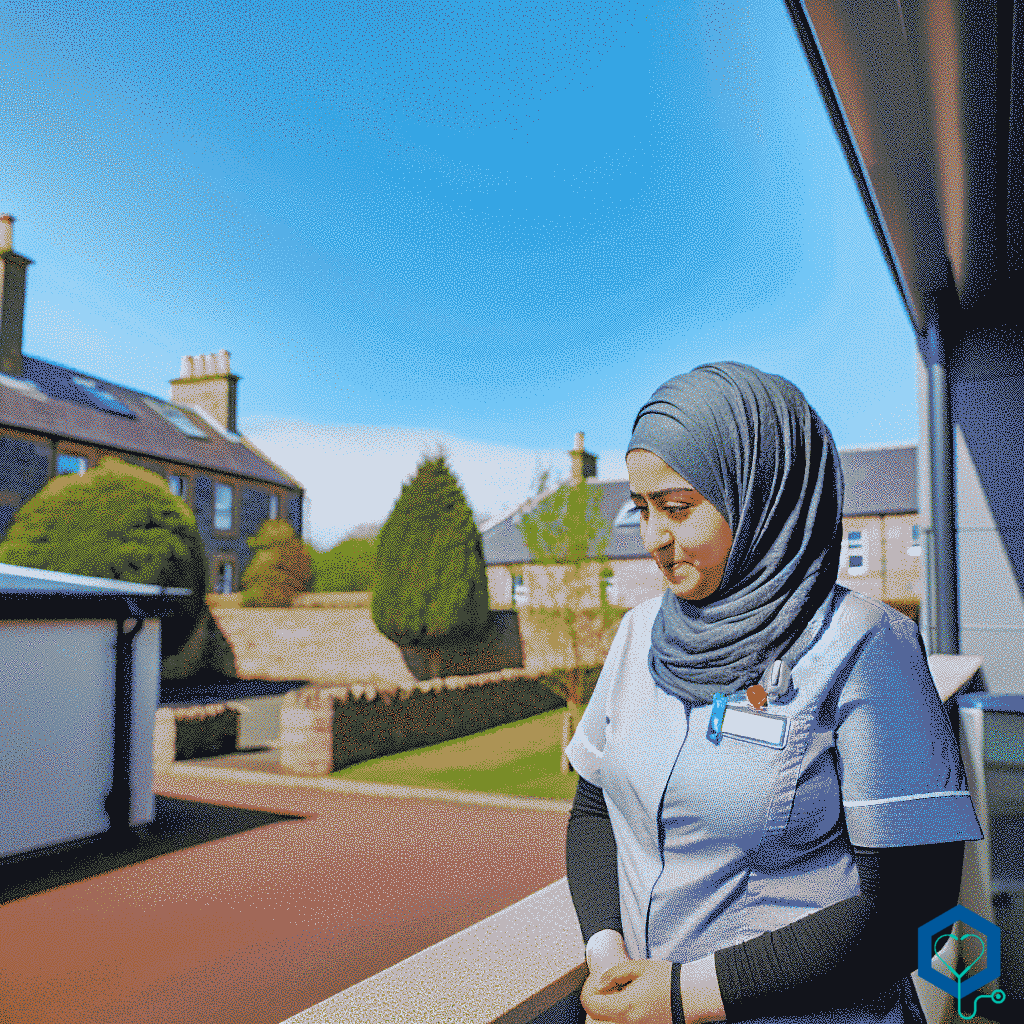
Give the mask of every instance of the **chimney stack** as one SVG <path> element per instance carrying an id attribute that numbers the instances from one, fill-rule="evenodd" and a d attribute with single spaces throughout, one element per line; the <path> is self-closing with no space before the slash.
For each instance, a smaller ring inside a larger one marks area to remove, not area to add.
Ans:
<path id="1" fill-rule="evenodd" d="M 218 353 L 193 356 L 187 355 L 182 358 L 180 377 L 171 381 L 171 401 L 179 405 L 194 406 L 200 408 L 230 432 L 237 433 L 236 414 L 238 377 L 230 372 L 230 353 L 222 348 Z"/>
<path id="2" fill-rule="evenodd" d="M 8 214 L 0 215 L 0 373 L 19 379 L 23 374 L 22 362 L 23 324 L 26 277 L 26 269 L 33 261 L 13 251 L 13 217 Z"/>
<path id="3" fill-rule="evenodd" d="M 586 451 L 584 447 L 584 432 L 577 432 L 575 436 L 575 446 L 569 453 L 571 460 L 571 475 L 573 486 L 581 483 L 584 479 L 596 477 L 596 456 Z"/>

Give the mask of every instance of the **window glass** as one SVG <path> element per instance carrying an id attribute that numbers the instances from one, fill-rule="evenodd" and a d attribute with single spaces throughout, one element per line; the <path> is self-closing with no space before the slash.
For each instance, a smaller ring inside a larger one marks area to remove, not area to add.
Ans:
<path id="1" fill-rule="evenodd" d="M 214 529 L 227 531 L 232 528 L 233 489 L 230 485 L 218 483 L 215 486 Z"/>
<path id="2" fill-rule="evenodd" d="M 88 470 L 88 462 L 85 457 L 72 455 L 58 454 L 57 461 L 56 475 L 83 474 Z"/>
<path id="3" fill-rule="evenodd" d="M 279 515 L 279 499 L 277 494 L 270 494 L 270 504 L 269 519 L 277 519 Z"/>
<path id="4" fill-rule="evenodd" d="M 524 604 L 528 601 L 529 593 L 528 587 L 526 586 L 522 575 L 512 575 L 512 604 L 514 608 Z"/>
<path id="5" fill-rule="evenodd" d="M 168 478 L 171 493 L 184 498 L 185 496 L 185 477 L 173 475 Z"/>

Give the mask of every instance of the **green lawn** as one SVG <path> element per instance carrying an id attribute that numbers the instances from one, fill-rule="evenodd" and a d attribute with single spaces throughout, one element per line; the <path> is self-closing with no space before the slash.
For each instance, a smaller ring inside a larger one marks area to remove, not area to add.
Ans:
<path id="1" fill-rule="evenodd" d="M 578 778 L 571 770 L 564 776 L 560 770 L 560 747 L 563 711 L 559 709 L 456 740 L 363 762 L 333 773 L 332 778 L 460 791 L 494 793 L 548 799 L 573 800 Z"/>

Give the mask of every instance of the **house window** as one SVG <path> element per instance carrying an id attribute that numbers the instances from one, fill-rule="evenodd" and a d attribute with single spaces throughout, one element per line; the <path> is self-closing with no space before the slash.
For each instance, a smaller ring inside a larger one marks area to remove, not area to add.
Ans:
<path id="1" fill-rule="evenodd" d="M 529 596 L 529 590 L 525 583 L 522 575 L 512 575 L 512 607 L 518 607 L 523 606 L 528 602 Z"/>
<path id="2" fill-rule="evenodd" d="M 618 596 L 617 580 L 613 571 L 609 570 L 608 575 L 602 575 L 601 583 L 604 588 L 606 601 L 613 605 L 617 604 Z"/>
<path id="3" fill-rule="evenodd" d="M 218 567 L 216 585 L 216 592 L 222 594 L 228 594 L 232 593 L 233 579 L 233 566 L 231 562 L 221 562 Z"/>
<path id="4" fill-rule="evenodd" d="M 921 556 L 921 551 L 920 528 L 919 524 L 912 524 L 912 544 L 907 550 L 908 556 L 917 557 Z"/>
<path id="5" fill-rule="evenodd" d="M 862 531 L 849 531 L 847 540 L 848 556 L 848 568 L 850 575 L 859 575 L 865 571 L 864 554 L 864 547 L 862 535 Z"/>
<path id="6" fill-rule="evenodd" d="M 170 475 L 168 480 L 171 493 L 177 496 L 184 498 L 186 493 L 186 482 L 184 476 Z"/>
<path id="7" fill-rule="evenodd" d="M 215 486 L 214 523 L 214 529 L 221 531 L 228 531 L 232 530 L 233 514 L 233 488 L 229 485 L 218 483 Z"/>
<path id="8" fill-rule="evenodd" d="M 56 476 L 74 474 L 84 475 L 88 468 L 88 462 L 87 458 L 80 456 L 59 454 L 57 458 Z"/>
<path id="9" fill-rule="evenodd" d="M 269 519 L 277 519 L 279 515 L 279 500 L 278 495 L 272 493 L 269 497 L 270 498 L 269 507 L 270 508 L 269 515 Z"/>

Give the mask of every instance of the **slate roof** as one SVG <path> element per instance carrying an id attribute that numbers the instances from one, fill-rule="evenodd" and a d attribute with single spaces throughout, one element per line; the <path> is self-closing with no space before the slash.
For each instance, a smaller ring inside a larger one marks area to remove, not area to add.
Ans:
<path id="1" fill-rule="evenodd" d="M 205 469 L 303 491 L 302 485 L 260 452 L 244 436 L 229 432 L 204 413 L 191 407 L 181 406 L 54 363 L 22 355 L 22 378 L 0 377 L 0 425 L 96 445 L 200 469 Z M 181 428 L 174 426 L 158 409 L 164 409 L 172 418 L 180 417 Z"/>
<path id="2" fill-rule="evenodd" d="M 896 447 L 849 449 L 840 452 L 844 481 L 845 496 L 843 513 L 845 517 L 917 513 L 919 508 L 918 499 L 917 457 L 917 446 L 900 446 Z"/>
<path id="3" fill-rule="evenodd" d="M 844 517 L 917 513 L 917 446 L 875 449 L 851 449 L 839 452 L 844 479 Z M 640 539 L 639 518 L 631 511 L 628 480 L 602 481 L 588 478 L 587 484 L 601 489 L 600 511 L 606 523 L 612 523 L 612 536 L 605 553 L 611 559 L 644 558 L 649 556 Z M 518 527 L 523 512 L 532 511 L 555 492 L 552 488 L 538 498 L 529 500 L 482 532 L 483 551 L 486 565 L 527 564 L 531 559 Z"/>

